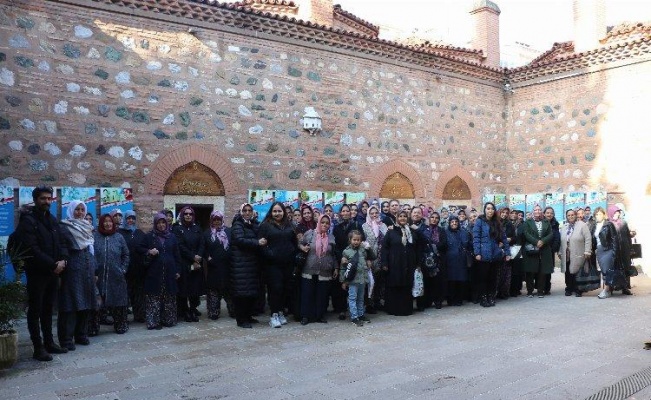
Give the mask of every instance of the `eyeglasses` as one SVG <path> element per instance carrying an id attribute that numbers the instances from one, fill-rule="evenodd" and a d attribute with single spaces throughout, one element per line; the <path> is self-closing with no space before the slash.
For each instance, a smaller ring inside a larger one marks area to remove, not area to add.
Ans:
<path id="1" fill-rule="evenodd" d="M 184 215 L 188 215 L 192 216 L 194 214 L 190 212 L 185 212 Z"/>

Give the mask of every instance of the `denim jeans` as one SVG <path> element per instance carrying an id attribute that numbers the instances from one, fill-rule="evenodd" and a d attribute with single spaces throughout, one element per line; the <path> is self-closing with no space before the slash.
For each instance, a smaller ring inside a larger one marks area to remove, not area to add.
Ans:
<path id="1" fill-rule="evenodd" d="M 354 283 L 350 283 L 348 289 L 348 304 L 351 317 L 351 320 L 353 320 L 364 315 L 365 311 L 364 302 L 365 284 Z"/>

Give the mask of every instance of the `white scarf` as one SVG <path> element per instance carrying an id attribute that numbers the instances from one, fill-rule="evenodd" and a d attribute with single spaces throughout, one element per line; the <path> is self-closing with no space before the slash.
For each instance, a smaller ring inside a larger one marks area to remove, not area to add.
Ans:
<path id="1" fill-rule="evenodd" d="M 409 244 L 413 243 L 413 240 L 410 228 L 406 225 L 401 227 L 402 233 L 402 244 L 406 246 L 408 242 Z"/>
<path id="2" fill-rule="evenodd" d="M 83 250 L 89 247 L 90 252 L 94 253 L 93 245 L 94 243 L 93 228 L 91 224 L 83 218 L 87 212 L 85 202 L 74 200 L 68 205 L 67 214 L 68 219 L 60 222 L 67 227 L 74 239 L 72 245 L 73 249 L 78 250 Z M 74 218 L 74 209 L 81 204 L 84 208 L 84 212 L 82 218 L 78 219 Z"/>

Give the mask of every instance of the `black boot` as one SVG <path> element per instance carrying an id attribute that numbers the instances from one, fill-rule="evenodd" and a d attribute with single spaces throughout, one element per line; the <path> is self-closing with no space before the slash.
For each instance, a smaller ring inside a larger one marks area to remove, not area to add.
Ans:
<path id="1" fill-rule="evenodd" d="M 46 351 L 44 347 L 40 346 L 34 348 L 33 358 L 39 361 L 47 362 L 48 361 L 52 361 L 53 357 Z"/>
<path id="2" fill-rule="evenodd" d="M 68 348 L 59 346 L 53 342 L 45 344 L 45 348 L 48 353 L 53 354 L 64 354 L 68 352 Z"/>
<path id="3" fill-rule="evenodd" d="M 479 302 L 482 307 L 490 307 L 490 305 L 486 296 L 484 295 L 483 295 L 479 297 Z"/>
<path id="4" fill-rule="evenodd" d="M 488 295 L 487 298 L 487 302 L 490 307 L 495 306 L 495 296 L 493 295 Z"/>

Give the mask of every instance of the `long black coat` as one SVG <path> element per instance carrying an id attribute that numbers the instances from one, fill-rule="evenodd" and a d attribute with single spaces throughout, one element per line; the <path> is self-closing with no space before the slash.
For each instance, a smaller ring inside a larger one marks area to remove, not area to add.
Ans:
<path id="1" fill-rule="evenodd" d="M 229 246 L 227 250 L 217 238 L 213 241 L 210 228 L 203 233 L 203 239 L 205 246 L 203 257 L 207 262 L 207 270 L 206 285 L 208 289 L 223 291 L 227 288 L 231 264 L 232 234 L 230 228 L 225 227 L 224 230 L 229 242 Z"/>
<path id="2" fill-rule="evenodd" d="M 146 271 L 144 286 L 144 294 L 149 295 L 161 295 L 164 290 L 167 294 L 174 295 L 178 294 L 178 289 L 176 275 L 180 270 L 181 258 L 177 240 L 175 236 L 171 235 L 162 243 L 154 232 L 149 232 L 144 237 L 139 247 L 140 254 L 145 254 L 151 249 L 155 248 L 159 250 L 159 254 L 155 256 L 145 256 L 145 259 L 149 261 L 145 267 Z"/>
<path id="3" fill-rule="evenodd" d="M 179 244 L 179 249 L 181 257 L 181 276 L 178 281 L 179 291 L 179 296 L 200 296 L 205 293 L 204 273 L 202 269 L 196 269 L 192 272 L 191 267 L 195 261 L 195 255 L 203 256 L 205 250 L 203 236 L 200 228 L 196 223 L 189 226 L 180 224 L 173 226 L 172 231 L 176 236 Z"/>
<path id="4" fill-rule="evenodd" d="M 292 224 L 278 225 L 272 222 L 265 222 L 260 225 L 258 233 L 258 238 L 266 238 L 267 244 L 261 248 L 262 258 L 262 264 L 264 268 L 275 267 L 282 269 L 292 270 L 295 262 L 295 255 L 297 251 L 297 238 Z"/>
<path id="5" fill-rule="evenodd" d="M 129 252 L 129 266 L 126 277 L 128 281 L 140 282 L 144 280 L 145 272 L 143 261 L 144 254 L 140 253 L 139 246 L 146 234 L 140 229 L 136 229 L 132 231 L 128 229 L 119 229 L 119 233 L 123 236 L 127 245 Z"/>
<path id="6" fill-rule="evenodd" d="M 418 255 L 421 253 L 421 245 L 422 237 L 418 231 L 410 228 L 413 240 L 405 245 L 402 244 L 402 232 L 397 226 L 388 231 L 384 238 L 381 257 L 381 265 L 389 268 L 386 274 L 386 287 L 413 287 L 414 271 L 419 263 Z"/>
<path id="7" fill-rule="evenodd" d="M 260 249 L 258 235 L 258 224 L 255 220 L 247 224 L 242 217 L 238 215 L 234 220 L 231 228 L 232 244 L 231 273 L 230 272 L 231 292 L 232 296 L 239 297 L 253 297 L 257 296 L 259 292 L 260 282 L 258 259 L 258 253 Z"/>
<path id="8" fill-rule="evenodd" d="M 333 230 L 333 235 L 335 239 L 335 255 L 338 263 L 340 262 L 342 257 L 343 252 L 348 246 L 348 237 L 349 233 L 353 230 L 358 230 L 362 235 L 362 240 L 367 240 L 363 230 L 362 223 L 356 220 L 355 221 L 351 220 L 337 224 Z"/>
<path id="9" fill-rule="evenodd" d="M 55 262 L 62 260 L 68 260 L 69 256 L 67 241 L 57 220 L 48 212 L 43 213 L 35 211 L 22 214 L 17 228 L 18 236 L 24 240 L 20 245 L 20 252 L 26 251 L 25 269 L 28 274 L 43 275 L 47 276 L 52 275 L 55 268 Z"/>

